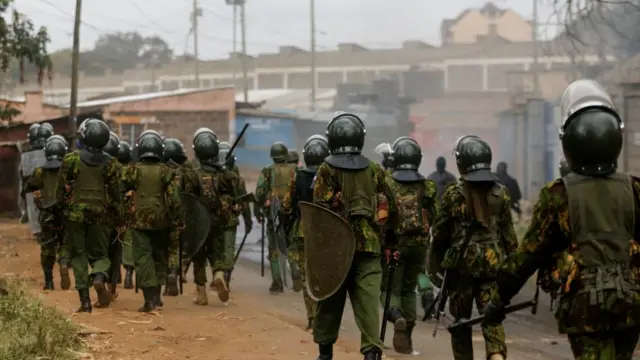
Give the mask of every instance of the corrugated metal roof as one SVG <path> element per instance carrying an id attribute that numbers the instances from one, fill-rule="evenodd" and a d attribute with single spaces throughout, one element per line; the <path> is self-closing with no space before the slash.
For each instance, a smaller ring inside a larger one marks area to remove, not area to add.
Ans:
<path id="1" fill-rule="evenodd" d="M 147 93 L 117 97 L 90 101 L 81 102 L 76 105 L 80 108 L 95 107 L 106 106 L 111 104 L 128 102 L 139 101 L 172 96 L 183 95 L 199 92 L 201 92 L 225 88 L 223 87 L 218 87 L 214 88 L 202 88 L 198 89 L 196 88 L 180 89 L 176 90 Z"/>

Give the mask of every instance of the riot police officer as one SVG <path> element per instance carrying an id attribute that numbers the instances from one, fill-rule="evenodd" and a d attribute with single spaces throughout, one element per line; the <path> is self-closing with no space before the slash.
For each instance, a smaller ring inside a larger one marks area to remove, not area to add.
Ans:
<path id="1" fill-rule="evenodd" d="M 120 141 L 119 143 L 118 150 L 116 157 L 119 163 L 123 165 L 127 165 L 131 163 L 132 161 L 132 151 L 131 147 L 128 143 L 124 141 Z"/>
<path id="2" fill-rule="evenodd" d="M 110 136 L 109 141 L 105 146 L 103 149 L 103 151 L 113 157 L 117 157 L 119 149 L 120 144 L 120 140 L 118 136 L 118 135 L 113 132 L 110 132 Z"/>

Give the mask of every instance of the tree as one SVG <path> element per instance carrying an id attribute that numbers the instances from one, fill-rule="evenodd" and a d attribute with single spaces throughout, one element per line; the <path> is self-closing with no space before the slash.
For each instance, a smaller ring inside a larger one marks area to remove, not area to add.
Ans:
<path id="1" fill-rule="evenodd" d="M 33 23 L 25 16 L 14 10 L 11 15 L 11 24 L 5 18 L 8 9 L 13 0 L 0 0 L 0 71 L 6 73 L 13 64 L 17 64 L 18 73 L 18 77 L 21 83 L 24 83 L 25 79 L 26 68 L 29 63 L 35 66 L 38 84 L 42 84 L 45 74 L 51 77 L 52 71 L 52 63 L 48 55 L 46 47 L 50 40 L 47 31 L 45 27 L 41 27 L 36 31 Z M 0 108 L 0 119 L 5 120 L 9 120 L 19 114 L 15 108 L 5 105 Z"/>

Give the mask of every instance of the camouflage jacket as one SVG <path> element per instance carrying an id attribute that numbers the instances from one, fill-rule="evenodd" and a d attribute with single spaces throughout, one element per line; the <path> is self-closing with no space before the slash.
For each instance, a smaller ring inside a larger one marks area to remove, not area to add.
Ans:
<path id="1" fill-rule="evenodd" d="M 500 208 L 490 215 L 489 225 L 486 225 L 477 220 L 464 194 L 465 183 L 461 180 L 450 185 L 445 189 L 437 216 L 431 228 L 432 237 L 427 264 L 428 271 L 432 278 L 437 278 L 436 273 L 440 273 L 442 268 L 455 268 L 459 257 L 462 256 L 460 268 L 456 268 L 456 272 L 464 276 L 476 278 L 492 278 L 496 274 L 501 258 L 515 251 L 518 245 L 510 208 L 510 200 L 506 189 L 497 184 L 487 194 L 487 199 L 499 204 Z M 466 249 L 461 249 L 467 237 L 470 237 Z"/>
<path id="2" fill-rule="evenodd" d="M 265 216 L 264 210 L 266 210 L 265 204 L 267 204 L 272 194 L 272 184 L 272 179 L 271 179 L 275 163 L 270 166 L 263 168 L 257 182 L 255 194 L 256 202 L 254 205 L 254 216 Z M 298 169 L 297 165 L 293 172 L 294 174 Z M 271 225 L 271 219 L 268 219 L 268 224 Z"/>
<path id="3" fill-rule="evenodd" d="M 331 210 L 340 215 L 348 221 L 344 213 L 344 205 L 340 188 L 340 180 L 341 170 L 324 162 L 317 170 L 313 195 L 313 203 Z M 383 244 L 383 240 L 381 234 L 383 229 L 377 223 L 362 218 L 351 224 L 356 236 L 357 244 L 356 251 L 379 254 Z M 397 212 L 396 203 L 392 192 L 385 180 L 385 173 L 380 165 L 371 162 L 369 166 L 375 174 L 372 180 L 377 194 L 386 198 L 388 206 L 388 221 L 392 223 L 396 220 Z"/>
<path id="4" fill-rule="evenodd" d="M 507 303 L 515 296 L 528 280 L 538 269 L 542 269 L 541 278 L 543 291 L 559 292 L 561 296 L 556 316 L 560 333 L 602 332 L 632 326 L 640 325 L 640 292 L 628 291 L 621 300 L 615 291 L 605 293 L 603 304 L 595 307 L 590 305 L 589 293 L 576 293 L 576 288 L 580 288 L 585 273 L 572 253 L 572 247 L 567 194 L 564 184 L 560 178 L 544 186 L 541 191 L 534 209 L 532 221 L 520 245 L 514 253 L 507 257 L 500 267 L 497 280 L 498 287 L 492 296 L 493 300 Z M 640 246 L 636 239 L 640 239 L 640 232 L 638 212 L 640 200 L 640 180 L 633 177 L 633 185 L 636 208 L 636 218 L 635 239 L 629 239 L 629 250 L 631 257 L 630 271 L 636 284 L 640 284 Z"/>
<path id="5" fill-rule="evenodd" d="M 178 229 L 183 227 L 184 221 L 184 216 L 181 208 L 180 193 L 180 182 L 179 177 L 176 172 L 168 166 L 161 164 L 161 182 L 165 190 L 165 196 L 166 206 L 168 213 L 169 227 L 172 229 Z M 147 214 L 136 211 L 135 196 L 135 192 L 146 184 L 140 184 L 141 167 L 146 166 L 145 163 L 138 162 L 127 166 L 124 171 L 122 178 L 123 189 L 130 200 L 131 207 L 128 212 L 133 215 L 128 223 L 129 226 L 133 228 L 148 229 L 153 227 L 150 224 L 151 220 L 147 219 Z"/>
<path id="6" fill-rule="evenodd" d="M 178 181 L 180 185 L 180 192 L 193 193 L 198 181 L 197 177 L 197 173 L 192 162 L 186 162 L 181 164 L 171 161 L 166 164 L 173 169 L 178 177 Z"/>
<path id="7" fill-rule="evenodd" d="M 413 236 L 406 236 L 400 232 L 401 226 L 397 223 L 389 223 L 390 229 L 395 230 L 395 235 L 400 246 L 421 246 L 428 247 L 429 243 L 429 234 L 431 223 L 435 220 L 437 212 L 437 187 L 434 181 L 428 180 L 418 183 L 404 183 L 396 181 L 391 175 L 387 175 L 386 181 L 394 195 L 398 212 L 397 221 L 408 221 L 412 220 L 418 223 L 418 220 L 413 218 L 422 217 L 424 232 Z M 419 186 L 424 186 L 424 190 L 415 190 L 422 194 L 421 204 L 415 207 L 422 209 L 422 214 L 402 214 L 402 209 L 403 195 L 407 189 L 415 188 Z"/>
<path id="8" fill-rule="evenodd" d="M 209 209 L 214 213 L 213 216 L 217 226 L 226 227 L 229 222 L 231 217 L 235 216 L 237 210 L 234 209 L 234 199 L 238 197 L 235 186 L 236 178 L 234 173 L 226 169 L 205 165 L 201 165 L 195 169 L 198 181 L 193 194 L 200 198 L 204 204 L 210 203 L 213 197 L 217 197 L 218 201 L 218 205 L 216 209 Z M 218 176 L 217 194 L 211 194 L 210 191 L 216 191 L 211 189 L 207 189 L 203 184 L 202 178 Z"/>
<path id="9" fill-rule="evenodd" d="M 79 173 L 81 161 L 79 152 L 75 151 L 65 155 L 60 170 L 57 185 L 56 195 L 58 199 L 57 204 L 61 207 L 63 214 L 68 220 L 78 222 L 104 222 L 104 218 L 108 218 L 108 214 L 113 214 L 112 218 L 118 219 L 119 224 L 123 219 L 122 197 L 120 185 L 121 177 L 121 167 L 115 158 L 110 159 L 103 170 L 103 174 L 105 189 L 105 204 L 74 203 L 74 183 Z"/>

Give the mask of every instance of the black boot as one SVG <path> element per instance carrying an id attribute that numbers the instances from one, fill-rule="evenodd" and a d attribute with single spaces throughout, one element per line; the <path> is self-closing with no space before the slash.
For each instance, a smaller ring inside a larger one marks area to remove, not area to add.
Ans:
<path id="1" fill-rule="evenodd" d="M 157 287 L 151 287 L 147 288 L 142 288 L 143 295 L 144 299 L 144 303 L 142 307 L 137 311 L 141 312 L 148 312 L 146 313 L 153 311 L 155 307 L 156 298 L 155 293 L 157 289 Z"/>
<path id="2" fill-rule="evenodd" d="M 163 303 L 161 295 L 162 293 L 162 287 L 163 286 L 160 285 L 156 286 L 155 295 L 155 306 L 158 307 L 163 307 L 164 304 Z"/>
<path id="3" fill-rule="evenodd" d="M 333 360 L 333 345 L 332 343 L 330 344 L 319 344 L 319 356 L 317 360 Z"/>
<path id="4" fill-rule="evenodd" d="M 284 291 L 284 287 L 281 281 L 277 281 L 273 280 L 271 285 L 269 289 L 269 292 L 273 294 L 278 293 L 283 293 Z"/>
<path id="5" fill-rule="evenodd" d="M 98 297 L 98 306 L 102 308 L 109 306 L 112 298 L 112 295 L 106 286 L 106 278 L 104 274 L 99 273 L 94 276 L 93 285 Z"/>
<path id="6" fill-rule="evenodd" d="M 43 290 L 46 291 L 54 291 L 53 274 L 52 269 L 47 269 L 45 270 L 44 271 L 44 285 Z"/>
<path id="7" fill-rule="evenodd" d="M 92 312 L 92 308 L 89 289 L 79 289 L 78 292 L 81 305 L 80 306 L 77 310 L 76 312 L 85 312 L 90 313 Z"/>
<path id="8" fill-rule="evenodd" d="M 382 358 L 382 353 L 380 350 L 376 349 L 374 350 L 370 350 L 364 353 L 364 360 L 381 360 Z"/>
<path id="9" fill-rule="evenodd" d="M 406 354 L 409 346 L 408 339 L 406 335 L 407 323 L 402 314 L 400 310 L 394 308 L 389 310 L 388 316 L 388 320 L 394 324 L 393 347 L 396 352 Z"/>
<path id="10" fill-rule="evenodd" d="M 133 271 L 134 271 L 133 267 L 129 266 L 126 266 L 125 268 L 126 270 L 124 282 L 124 288 L 127 289 L 132 289 L 134 288 L 133 281 Z"/>
<path id="11" fill-rule="evenodd" d="M 170 269 L 167 278 L 167 283 L 165 289 L 165 296 L 177 296 L 179 295 L 178 272 L 179 270 L 175 268 L 171 268 L 173 269 Z"/>

